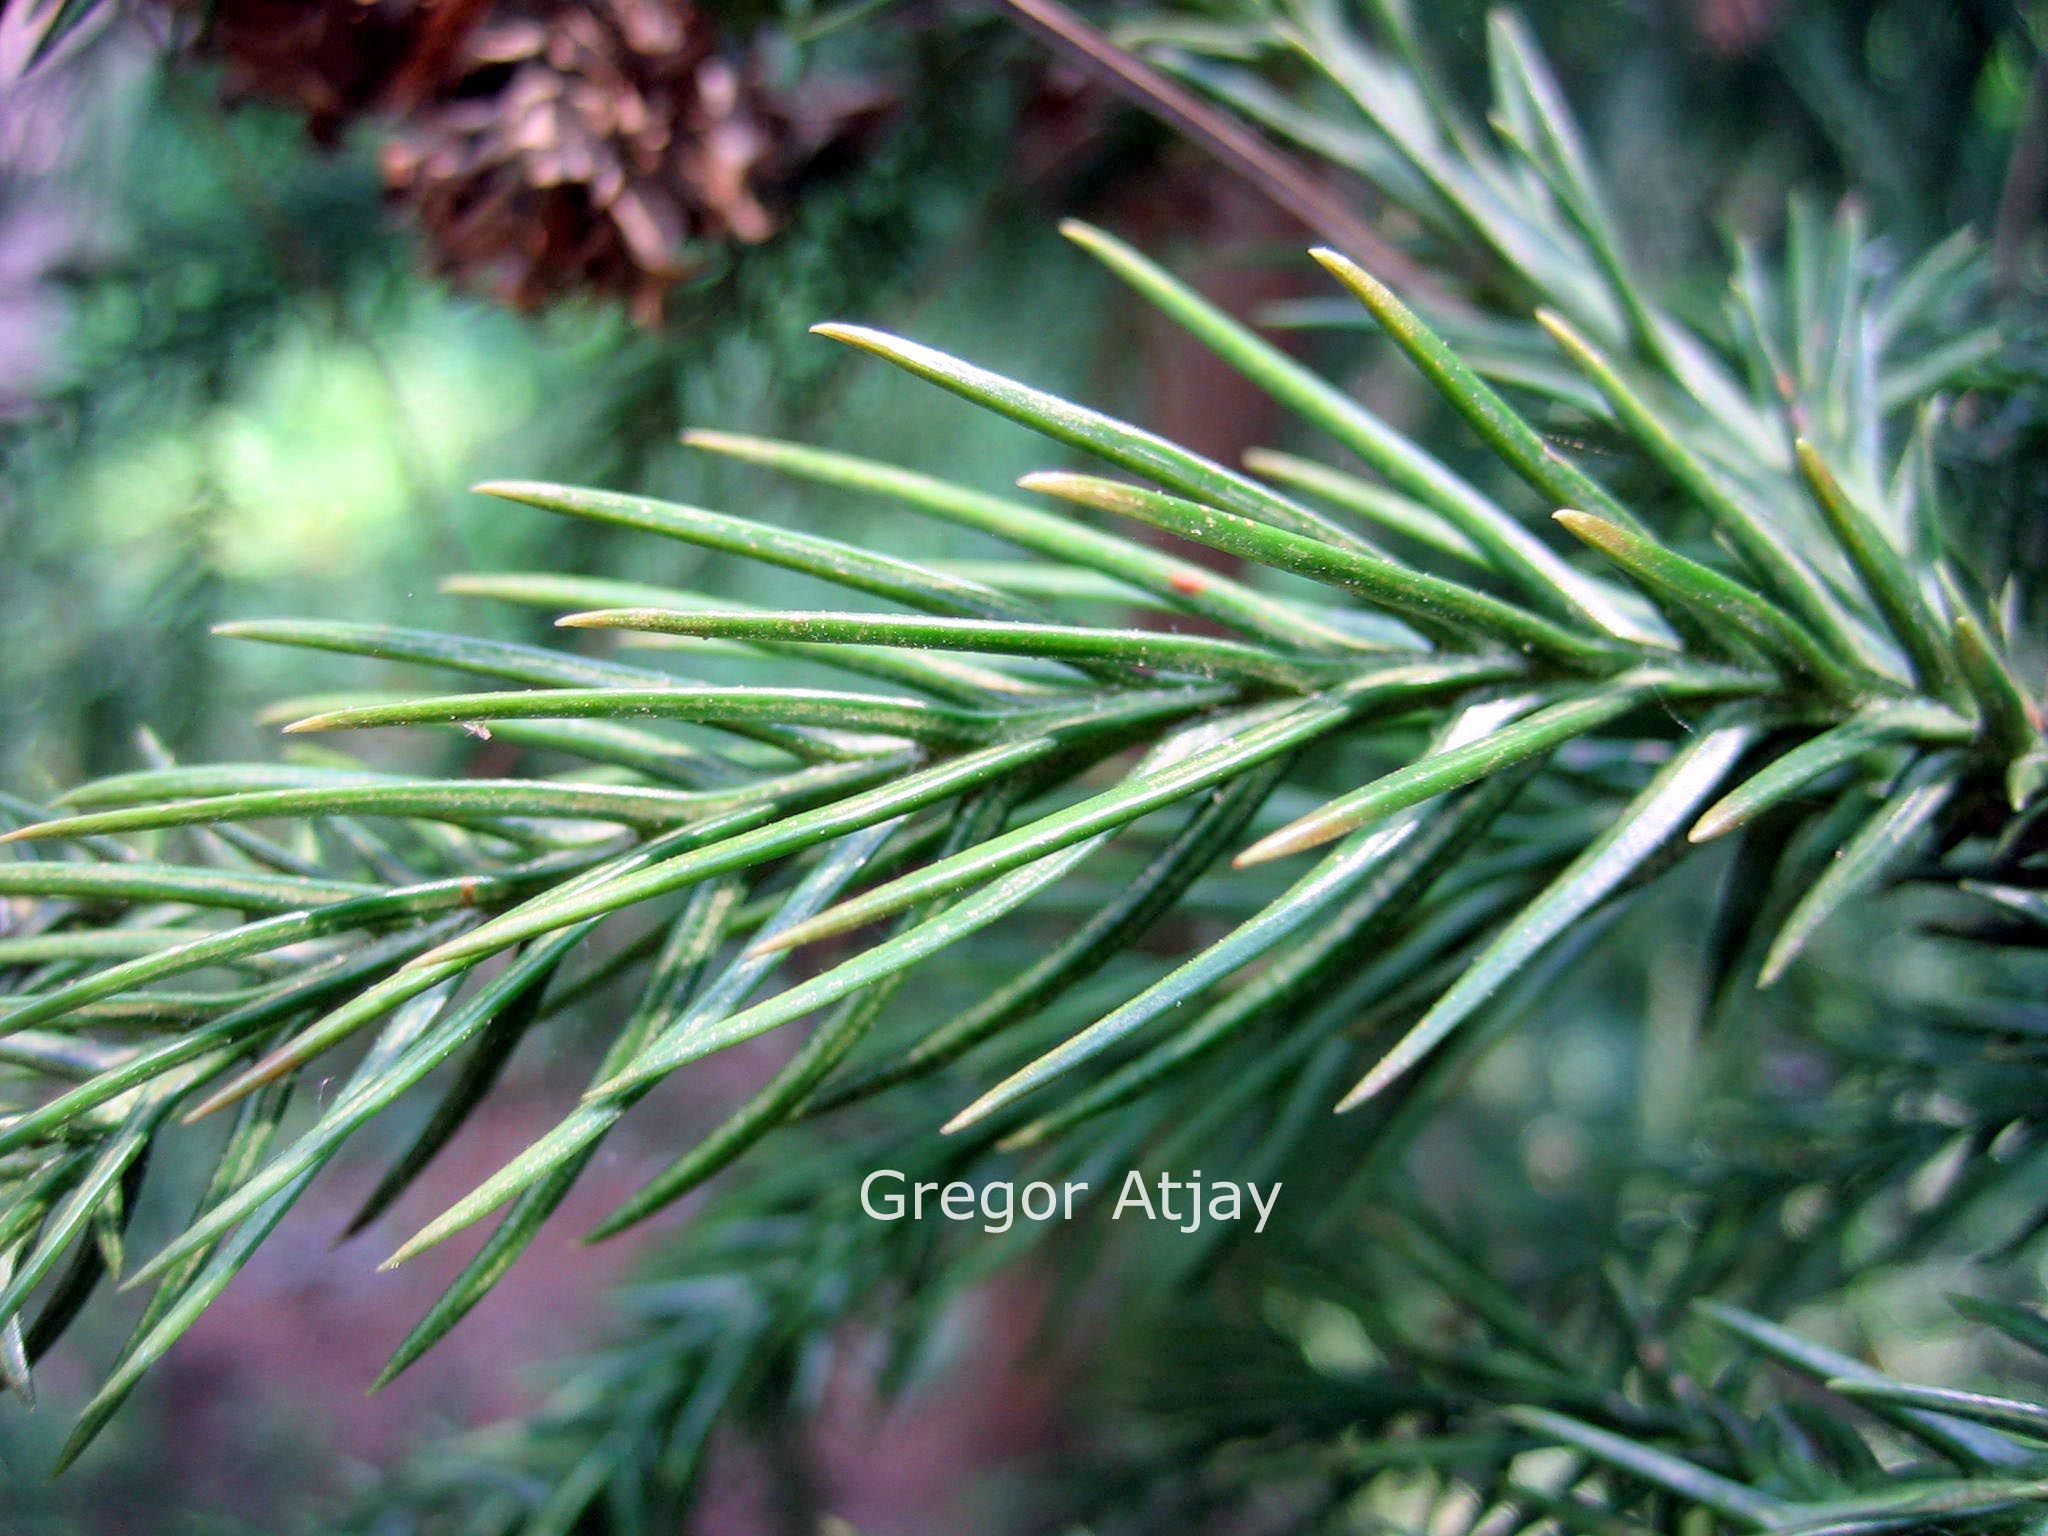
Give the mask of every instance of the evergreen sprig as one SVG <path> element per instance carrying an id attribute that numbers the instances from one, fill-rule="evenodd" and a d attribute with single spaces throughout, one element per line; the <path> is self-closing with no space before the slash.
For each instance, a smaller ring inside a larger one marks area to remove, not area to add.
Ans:
<path id="1" fill-rule="evenodd" d="M 815 1017 L 807 1039 L 751 1098 L 599 1223 L 610 1234 L 666 1208 L 772 1135 L 811 1147 L 806 1122 L 894 1093 L 900 1165 L 975 1170 L 999 1150 L 1071 1167 L 1271 1102 L 1271 1157 L 1290 1157 L 1328 1110 L 1370 1108 L 1358 1177 L 1400 1155 L 1464 1069 L 1513 1025 L 1499 999 L 1565 960 L 1617 906 L 1711 839 L 1739 837 L 1745 907 L 1770 924 L 1725 946 L 1776 982 L 1842 909 L 1902 878 L 1933 879 L 1978 901 L 1997 937 L 2038 945 L 2044 744 L 2006 604 L 1979 590 L 1930 464 L 1942 394 L 1988 354 L 1972 254 L 1950 243 L 1895 271 L 1854 215 L 1794 214 L 1782 270 L 1744 253 L 1721 327 L 1687 325 L 1634 276 L 1561 95 L 1517 25 L 1496 20 L 1490 144 L 1411 56 L 1397 65 L 1310 4 L 1277 31 L 1364 112 L 1362 169 L 1447 243 L 1474 241 L 1527 320 L 1410 304 L 1343 253 L 1315 256 L 1501 470 L 1483 486 L 1107 233 L 1074 225 L 1078 245 L 1373 475 L 1261 452 L 1241 470 L 917 342 L 854 325 L 819 329 L 1111 470 L 1033 474 L 1013 497 L 795 444 L 697 431 L 696 447 L 997 536 L 1031 558 L 960 568 L 641 497 L 520 482 L 482 488 L 510 502 L 775 565 L 852 595 L 822 610 L 749 610 L 715 595 L 536 573 L 460 577 L 459 590 L 557 610 L 561 622 L 782 674 L 798 658 L 844 674 L 845 688 L 695 682 L 665 666 L 376 625 L 244 623 L 241 638 L 423 665 L 512 687 L 319 701 L 286 726 L 323 744 L 287 764 L 151 765 L 35 806 L 9 800 L 0 1022 L 8 1114 L 0 1126 L 0 1363 L 16 1387 L 104 1278 L 153 1287 L 143 1315 L 63 1454 L 74 1458 L 352 1136 L 453 1062 L 436 1108 L 354 1223 L 386 1211 L 480 1103 L 521 1038 L 615 984 L 632 997 L 583 1095 L 557 1125 L 397 1248 L 397 1264 L 502 1210 L 498 1226 L 379 1378 L 407 1368 L 492 1289 L 624 1116 L 664 1078 L 734 1044 Z M 1911 1487 L 1869 1495 L 1875 1455 L 1852 1435 L 1788 1471 L 1796 1414 L 1749 1438 L 1679 1367 L 1629 1354 L 1634 1330 L 1661 1336 L 1741 1250 L 1700 1245 L 1682 1279 L 1616 1276 L 1611 1308 L 1571 1347 L 1419 1211 L 1391 1211 L 1393 1253 L 1491 1332 L 1480 1353 L 1446 1355 L 1396 1317 L 1371 1342 L 1401 1366 L 1372 1441 L 1333 1485 L 1411 1457 L 1575 1530 L 1645 1529 L 1656 1510 L 1697 1509 L 1730 1528 L 1843 1533 L 2006 1516 L 2043 1494 L 2038 1405 L 1898 1386 L 1725 1305 L 1692 1319 L 1848 1398 L 1943 1462 Z M 788 1249 L 756 1254 L 762 1225 L 736 1227 L 746 1281 L 676 1313 L 664 1349 L 621 1361 L 541 1433 L 580 1447 L 539 1511 L 511 1493 L 499 1528 L 564 1529 L 605 1490 L 684 1493 L 707 1426 L 742 1383 L 785 1380 L 788 1351 L 862 1293 L 917 1266 L 826 1208 L 827 1159 L 799 1160 L 767 1197 Z M 355 728 L 449 725 L 507 740 L 552 770 L 505 781 L 381 774 L 325 740 Z M 923 1017 L 901 986 L 913 969 L 1019 911 L 1068 901 L 1060 936 L 946 1018 Z M 152 1145 L 215 1114 L 232 1121 L 207 1192 L 177 1235 L 131 1268 L 122 1241 Z M 1223 873 L 1224 935 L 1158 972 L 1133 956 L 1137 941 Z M 280 1134 L 303 1079 L 360 1036 L 370 1044 L 303 1131 Z M 1538 1488 L 1511 1469 L 1535 1445 L 1567 1448 L 1571 1474 Z M 960 1063 L 974 1089 L 941 1114 L 910 1087 Z M 1862 1177 L 1879 1187 L 1906 1159 L 1875 1133 Z M 1978 1134 L 2035 1116 L 1994 1096 Z M 1120 871 L 1107 895 L 1080 896 L 1090 862 Z M 1571 446 L 1592 439 L 1623 472 L 1596 474 Z M 1992 1038 L 2030 1053 L 2035 1026 L 1992 1024 Z M 1333 1253 L 1318 1284 L 1366 1287 Z M 1155 610 L 1152 623 L 1101 622 L 1104 606 Z M 1316 852 L 1284 887 L 1261 867 Z M 771 987 L 814 944 L 808 973 Z"/>

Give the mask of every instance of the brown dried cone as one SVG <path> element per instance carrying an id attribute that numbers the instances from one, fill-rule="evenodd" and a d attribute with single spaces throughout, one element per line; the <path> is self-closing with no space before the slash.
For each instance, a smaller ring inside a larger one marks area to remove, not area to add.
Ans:
<path id="1" fill-rule="evenodd" d="M 304 113 L 315 139 L 331 144 L 350 121 L 383 100 L 394 79 L 417 49 L 428 13 L 476 8 L 427 0 L 214 0 L 169 0 L 168 8 L 195 25 L 189 45 L 198 56 L 222 61 L 228 96 L 281 103 Z"/>
<path id="2" fill-rule="evenodd" d="M 507 13 L 502 7 L 468 33 L 440 90 L 405 116 L 382 153 L 386 185 L 415 209 L 443 268 L 526 309 L 567 290 L 595 291 L 622 297 L 643 324 L 658 322 L 667 293 L 701 262 L 703 241 L 764 241 L 780 226 L 774 202 L 824 150 L 873 118 L 880 98 L 806 85 L 803 110 L 767 90 L 748 67 L 717 52 L 714 25 L 699 11 L 663 0 L 589 0 Z"/>
<path id="3" fill-rule="evenodd" d="M 280 102 L 304 112 L 315 138 L 331 143 L 352 120 L 375 111 L 394 121 L 381 157 L 386 186 L 421 222 L 440 268 L 526 309 L 565 292 L 590 291 L 623 298 L 644 325 L 658 322 L 669 291 L 702 263 L 708 241 L 765 241 L 780 225 L 779 206 L 827 151 L 846 147 L 879 117 L 886 98 L 876 90 L 806 79 L 799 93 L 775 94 L 751 63 L 725 54 L 710 16 L 678 0 L 169 0 L 170 8 L 201 20 L 192 50 L 224 62 L 230 94 Z"/>

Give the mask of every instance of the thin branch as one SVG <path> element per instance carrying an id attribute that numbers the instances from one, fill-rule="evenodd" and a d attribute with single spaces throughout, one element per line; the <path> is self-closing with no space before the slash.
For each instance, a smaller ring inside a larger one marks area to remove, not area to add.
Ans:
<path id="1" fill-rule="evenodd" d="M 1108 88 L 1201 147 L 1306 228 L 1412 294 L 1438 304 L 1450 302 L 1441 285 L 1372 228 L 1334 189 L 1256 133 L 1118 44 L 1056 0 L 997 0 L 1015 19 Z"/>

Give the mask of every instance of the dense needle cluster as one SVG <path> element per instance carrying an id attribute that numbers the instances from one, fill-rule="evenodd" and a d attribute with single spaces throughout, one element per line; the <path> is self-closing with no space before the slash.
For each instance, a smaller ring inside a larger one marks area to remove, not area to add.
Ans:
<path id="1" fill-rule="evenodd" d="M 368 624 L 243 622 L 231 634 L 487 679 L 480 692 L 383 695 L 289 714 L 323 750 L 272 764 L 154 765 L 9 810 L 18 860 L 0 864 L 7 1117 L 0 1125 L 5 1366 L 15 1384 L 110 1271 L 152 1298 L 71 1444 L 75 1455 L 351 1137 L 448 1063 L 437 1107 L 355 1222 L 385 1212 L 478 1102 L 525 1033 L 622 980 L 636 1001 L 558 1125 L 402 1244 L 396 1264 L 495 1214 L 493 1235 L 386 1368 L 408 1367 L 491 1289 L 619 1122 L 661 1080 L 739 1042 L 815 1020 L 773 1077 L 600 1224 L 608 1234 L 658 1213 L 766 1140 L 793 1150 L 692 1248 L 730 1287 L 647 1323 L 660 1344 L 623 1353 L 496 1455 L 568 1459 L 584 1499 L 682 1497 L 716 1415 L 853 1304 L 925 1262 L 845 1217 L 855 1167 L 955 1178 L 1017 1156 L 1047 1179 L 1248 1118 L 1257 1159 L 1307 1158 L 1332 1183 L 1317 1208 L 1354 1212 L 1480 1056 L 1515 1029 L 1500 999 L 1572 957 L 1603 917 L 1707 843 L 1738 842 L 1737 925 L 1718 950 L 1728 974 L 1778 983 L 1837 913 L 1906 876 L 1966 894 L 1976 937 L 2037 946 L 2044 926 L 2041 701 L 2020 679 L 2007 603 L 1956 557 L 1931 454 L 1944 394 L 1998 345 L 1975 316 L 1977 256 L 1959 239 L 1896 269 L 1855 217 L 1795 212 L 1782 265 L 1744 253 L 1715 330 L 1683 325 L 1635 280 L 1555 86 L 1516 25 L 1497 19 L 1491 141 L 1423 78 L 1309 8 L 1290 41 L 1351 99 L 1386 181 L 1436 240 L 1481 249 L 1534 316 L 1412 306 L 1340 251 L 1314 253 L 1337 290 L 1436 391 L 1502 471 L 1484 487 L 1102 230 L 1071 226 L 1078 246 L 1365 468 L 1259 451 L 1240 470 L 920 343 L 851 324 L 818 329 L 1085 458 L 1000 494 L 810 447 L 698 430 L 695 447 L 846 493 L 994 535 L 1026 558 L 971 566 L 926 561 L 649 498 L 521 482 L 483 488 L 511 502 L 769 563 L 840 587 L 845 607 L 768 611 L 693 592 L 545 572 L 461 576 L 449 585 L 653 646 L 629 659 Z M 1894 1186 L 1925 1154 L 1924 1095 L 1983 1152 L 1986 1188 L 2041 1128 L 2037 1093 L 2039 1014 L 1998 997 L 1870 1070 L 1866 1135 L 1771 1161 L 1800 1134 L 1764 1104 L 1701 1216 L 1637 1271 L 1616 1259 L 1574 1341 L 1398 1189 L 1309 1250 L 1384 1367 L 1318 1383 L 1375 1436 L 1281 1447 L 1345 1497 L 1389 1466 L 1423 1467 L 1572 1530 L 1710 1529 L 1899 1531 L 1926 1517 L 2009 1522 L 2048 1489 L 2048 1408 L 1895 1383 L 1718 1295 L 1768 1304 L 1755 1223 L 1780 1220 L 1789 1177 L 1849 1195 Z M 1120 876 L 962 1010 L 923 1018 L 903 979 L 1086 879 L 1095 860 Z M 1743 1407 L 1746 1364 L 1696 1370 L 1670 1340 L 1689 1328 L 1826 1384 L 1914 1446 L 1901 1482 L 1857 1432 Z M 218 1115 L 232 1123 L 211 1187 L 179 1235 L 135 1265 L 120 1240 L 151 1144 Z M 512 780 L 404 777 L 341 756 L 349 731 L 386 726 L 475 728 L 560 768 Z M 1461 1354 L 1370 1299 L 1389 1254 L 1486 1334 Z M 1212 880 L 1228 883 L 1222 937 L 1133 972 L 1133 947 Z M 1227 1422 L 1246 1348 L 1204 1386 L 1189 1464 L 1261 1430 Z M 365 1041 L 307 1130 L 277 1135 L 299 1081 Z M 759 666 L 768 683 L 711 686 L 652 663 L 699 653 Z M 2039 1349 L 2038 1314 L 1979 1300 L 1984 1323 Z M 835 1143 L 810 1126 L 862 1104 L 881 1127 Z M 846 687 L 781 686 L 794 661 L 836 669 Z M 1565 442 L 1602 441 L 1623 475 L 1593 474 Z M 1228 574 L 1172 552 L 1187 544 L 1232 557 Z M 840 939 L 793 982 L 791 954 Z M 533 1512 L 501 1490 L 505 1530 Z"/>

